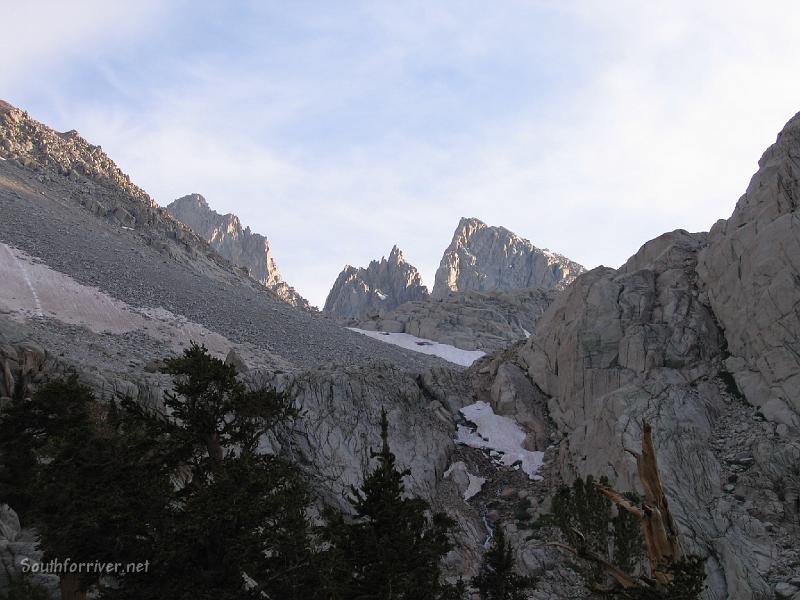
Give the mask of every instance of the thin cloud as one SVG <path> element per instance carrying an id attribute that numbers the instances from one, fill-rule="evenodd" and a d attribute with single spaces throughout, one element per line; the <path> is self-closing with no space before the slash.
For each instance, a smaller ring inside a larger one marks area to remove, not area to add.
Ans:
<path id="1" fill-rule="evenodd" d="M 10 78 L 9 90 L 33 101 L 26 108 L 43 121 L 52 117 L 104 147 L 134 179 L 164 204 L 185 193 L 202 192 L 217 210 L 235 212 L 254 229 L 268 235 L 284 277 L 320 306 L 343 264 L 362 264 L 386 254 L 396 242 L 429 282 L 460 216 L 475 216 L 512 229 L 535 242 L 588 265 L 618 266 L 646 240 L 677 227 L 700 231 L 729 214 L 755 168 L 758 157 L 800 105 L 800 80 L 787 76 L 800 64 L 800 48 L 794 30 L 800 11 L 792 2 L 753 6 L 748 3 L 646 3 L 587 3 L 509 2 L 490 9 L 479 3 L 355 3 L 334 10 L 321 3 L 257 3 L 244 14 L 214 12 L 214 36 L 206 30 L 205 4 L 197 3 L 191 21 L 174 12 L 157 14 L 159 34 L 149 39 L 138 17 L 124 30 L 146 36 L 138 62 L 120 50 L 126 43 L 100 42 L 110 59 L 93 58 L 91 89 L 77 90 L 71 72 L 99 47 L 82 44 L 58 59 L 59 46 L 73 41 L 55 39 L 47 52 L 19 59 L 34 65 L 24 80 Z M 30 91 L 31 73 L 70 65 L 44 101 Z M 97 17 L 94 27 L 103 29 L 109 20 Z"/>

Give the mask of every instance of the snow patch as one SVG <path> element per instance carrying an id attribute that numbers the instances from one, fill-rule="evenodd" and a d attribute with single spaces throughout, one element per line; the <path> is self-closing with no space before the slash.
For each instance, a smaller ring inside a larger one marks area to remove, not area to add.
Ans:
<path id="1" fill-rule="evenodd" d="M 524 328 L 522 328 L 522 330 L 526 338 L 530 338 L 531 334 L 531 333 Z"/>
<path id="2" fill-rule="evenodd" d="M 544 452 L 526 450 L 522 445 L 527 435 L 516 422 L 509 418 L 495 414 L 489 404 L 483 401 L 479 401 L 460 410 L 463 416 L 477 426 L 476 430 L 459 424 L 455 441 L 474 448 L 489 450 L 492 457 L 499 463 L 512 468 L 517 462 L 524 472 L 533 480 L 539 480 L 543 478 L 537 474 L 543 463 Z"/>
<path id="3" fill-rule="evenodd" d="M 380 300 L 385 301 L 388 297 L 388 295 L 384 294 L 381 290 L 377 289 L 376 291 L 375 289 L 375 293 L 379 298 Z"/>
<path id="4" fill-rule="evenodd" d="M 483 486 L 486 481 L 486 478 L 474 475 L 468 472 L 465 463 L 462 460 L 452 464 L 444 473 L 445 478 L 449 477 L 452 472 L 456 469 L 461 470 L 468 476 L 468 484 L 467 488 L 463 493 L 463 499 L 466 501 L 473 497 L 481 491 Z"/>
<path id="5" fill-rule="evenodd" d="M 347 328 L 353 331 L 372 338 L 404 348 L 425 354 L 437 356 L 450 362 L 464 366 L 469 366 L 476 360 L 486 355 L 481 351 L 468 351 L 459 349 L 453 346 L 418 337 L 404 333 L 392 333 L 377 331 L 370 331 L 357 328 Z"/>
<path id="6" fill-rule="evenodd" d="M 482 488 L 484 483 L 486 482 L 486 478 L 481 477 L 473 475 L 467 471 L 467 475 L 469 479 L 469 485 L 463 496 L 464 500 L 468 500 L 480 492 Z"/>

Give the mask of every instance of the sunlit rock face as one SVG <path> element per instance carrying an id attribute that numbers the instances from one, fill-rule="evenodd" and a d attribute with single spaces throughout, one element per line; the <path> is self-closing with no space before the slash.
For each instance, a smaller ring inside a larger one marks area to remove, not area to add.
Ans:
<path id="1" fill-rule="evenodd" d="M 800 164 L 800 116 L 796 116 L 788 122 L 775 143 L 761 157 L 759 168 L 729 219 L 720 221 L 711 229 L 707 246 L 700 254 L 698 268 L 708 300 L 724 330 L 730 356 L 725 363 L 750 401 L 790 427 L 798 425 L 796 414 L 800 409 L 800 211 Z"/>
<path id="2" fill-rule="evenodd" d="M 428 290 L 422 283 L 421 276 L 414 266 L 406 262 L 399 248 L 395 245 L 387 258 L 383 257 L 380 261 L 374 260 L 365 268 L 357 268 L 348 265 L 338 276 L 325 302 L 324 313 L 332 317 L 357 320 L 373 316 L 380 316 L 406 302 L 422 300 L 428 297 Z"/>
<path id="3" fill-rule="evenodd" d="M 167 206 L 167 210 L 174 218 L 183 223 L 208 242 L 215 251 L 235 265 L 245 269 L 251 277 L 273 291 L 282 299 L 292 305 L 308 309 L 310 304 L 284 281 L 272 254 L 269 242 L 263 235 L 252 232 L 249 227 L 243 227 L 238 216 L 231 214 L 222 215 L 211 209 L 205 198 L 199 194 L 190 194 L 174 201 Z"/>
<path id="4" fill-rule="evenodd" d="M 579 274 L 585 270 L 582 266 L 560 255 L 538 248 L 531 243 L 503 227 L 490 227 L 476 218 L 462 218 L 455 231 L 450 245 L 445 251 L 436 274 L 432 295 L 436 297 L 445 297 L 449 292 L 507 290 L 524 288 L 561 289 L 567 285 Z"/>

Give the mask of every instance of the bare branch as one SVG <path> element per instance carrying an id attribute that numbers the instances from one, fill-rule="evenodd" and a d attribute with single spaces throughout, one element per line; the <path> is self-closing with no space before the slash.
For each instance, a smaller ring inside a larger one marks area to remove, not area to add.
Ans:
<path id="1" fill-rule="evenodd" d="M 644 519 L 644 511 L 619 493 L 612 489 L 597 482 L 594 483 L 595 487 L 615 504 L 619 507 L 632 514 L 639 519 Z"/>
<path id="2" fill-rule="evenodd" d="M 630 589 L 638 584 L 635 579 L 620 569 L 597 554 L 585 548 L 580 549 L 576 549 L 569 545 L 558 542 L 552 542 L 547 544 L 556 547 L 579 558 L 586 559 L 601 565 L 606 572 L 613 578 L 625 589 Z"/>

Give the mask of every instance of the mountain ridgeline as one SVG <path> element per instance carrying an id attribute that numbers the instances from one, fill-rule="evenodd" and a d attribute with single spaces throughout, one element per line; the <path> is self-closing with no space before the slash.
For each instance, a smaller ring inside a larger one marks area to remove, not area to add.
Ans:
<path id="1" fill-rule="evenodd" d="M 585 270 L 582 266 L 560 255 L 538 248 L 527 240 L 502 227 L 491 227 L 475 218 L 461 218 L 450 245 L 445 251 L 436 274 L 431 296 L 441 298 L 452 292 L 475 291 L 484 292 L 530 288 L 553 289 L 562 289 Z"/>
<path id="2" fill-rule="evenodd" d="M 382 597 L 375 586 L 423 583 L 452 600 L 468 597 L 552 600 L 594 598 L 597 588 L 614 589 L 620 598 L 677 598 L 710 600 L 795 599 L 800 596 L 800 225 L 800 114 L 789 121 L 767 152 L 730 218 L 704 232 L 671 231 L 647 242 L 620 268 L 583 269 L 506 231 L 462 219 L 430 295 L 398 251 L 345 278 L 334 296 L 356 326 L 441 339 L 489 352 L 467 367 L 351 332 L 336 319 L 289 305 L 270 288 L 268 247 L 250 234 L 253 263 L 246 265 L 242 231 L 232 219 L 216 225 L 227 239 L 218 246 L 159 207 L 100 150 L 73 132 L 59 133 L 0 102 L 0 417 L 32 426 L 8 428 L 45 460 L 30 460 L 14 437 L 3 437 L 0 463 L 0 597 L 16 588 L 19 598 L 57 598 L 59 585 L 77 597 L 120 598 L 126 587 L 40 573 L 19 584 L 21 562 L 62 555 L 112 560 L 126 546 L 154 561 L 136 600 L 213 592 L 215 598 L 258 597 L 286 584 L 273 598 L 297 598 L 299 578 L 345 574 L 345 585 L 328 598 Z M 153 435 L 123 428 L 135 443 L 121 444 L 112 434 L 120 400 L 129 411 L 181 426 L 203 402 L 191 402 L 194 386 L 176 387 L 164 370 L 188 350 L 213 356 L 213 368 L 191 369 L 203 380 L 211 369 L 230 378 L 235 388 L 237 422 L 226 400 L 214 410 L 216 427 L 194 418 L 199 435 L 189 438 L 162 428 Z M 267 388 L 301 417 L 263 437 L 251 435 L 259 418 L 273 414 L 257 393 Z M 283 534 L 273 523 L 317 524 L 334 534 L 326 545 Z M 96 399 L 90 410 L 72 411 L 78 398 L 50 392 L 65 377 Z M 81 425 L 77 434 L 50 440 L 39 431 L 64 422 Z M 308 568 L 304 552 L 331 549 L 325 568 Z M 176 473 L 200 473 L 184 492 L 175 489 Z M 133 512 L 152 495 L 161 502 L 156 512 Z M 162 480 L 151 480 L 165 464 L 160 452 L 175 466 Z M 272 473 L 298 477 L 299 488 L 285 486 Z M 689 572 L 689 592 L 671 593 Z M 246 444 L 230 437 L 231 426 L 248 435 Z M 240 477 L 263 463 L 262 478 Z M 634 535 L 641 519 L 647 550 Z M 45 589 L 34 596 L 27 584 Z"/>
<path id="3" fill-rule="evenodd" d="M 325 314 L 360 329 L 393 333 L 403 333 L 469 350 L 494 351 L 525 338 L 534 331 L 536 322 L 557 295 L 585 269 L 580 265 L 560 255 L 542 249 L 502 227 L 492 227 L 474 218 L 462 218 L 440 262 L 432 294 L 423 285 L 416 269 L 404 261 L 395 246 L 388 260 L 374 261 L 366 268 L 347 267 L 340 273 L 326 301 Z"/>
<path id="4" fill-rule="evenodd" d="M 421 276 L 415 267 L 406 262 L 400 249 L 394 245 L 388 258 L 382 257 L 380 261 L 374 260 L 365 268 L 357 268 L 348 265 L 338 276 L 325 302 L 324 311 L 326 315 L 347 319 L 356 319 L 365 317 L 383 315 L 406 302 L 422 300 L 428 298 L 428 290 L 422 283 Z"/>
<path id="5" fill-rule="evenodd" d="M 309 302 L 284 281 L 273 257 L 267 237 L 251 231 L 249 227 L 243 227 L 238 216 L 229 213 L 222 215 L 211 209 L 203 196 L 195 193 L 184 196 L 170 203 L 166 208 L 173 217 L 186 225 L 210 244 L 219 254 L 238 266 L 246 270 L 248 274 L 291 305 L 310 310 Z"/>

